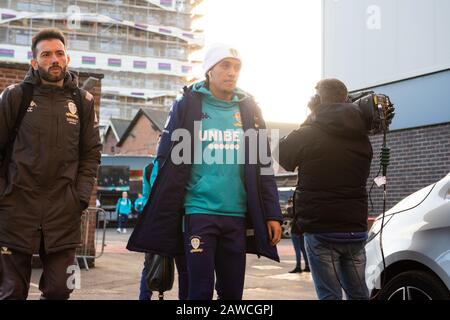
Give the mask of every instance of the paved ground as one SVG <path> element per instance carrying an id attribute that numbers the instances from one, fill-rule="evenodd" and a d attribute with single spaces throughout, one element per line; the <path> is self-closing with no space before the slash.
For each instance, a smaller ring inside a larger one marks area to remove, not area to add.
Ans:
<path id="1" fill-rule="evenodd" d="M 108 229 L 106 235 L 106 245 L 104 254 L 96 260 L 95 267 L 88 270 L 81 269 L 81 288 L 74 291 L 71 298 L 79 300 L 130 300 L 137 299 L 139 286 L 140 274 L 142 270 L 143 254 L 129 252 L 125 248 L 131 230 L 126 234 L 117 234 L 114 229 Z M 265 258 L 258 259 L 255 255 L 248 255 L 244 294 L 244 300 L 312 300 L 316 298 L 310 273 L 292 274 L 288 273 L 295 266 L 295 254 L 290 239 L 283 239 L 278 246 L 281 263 L 273 262 Z M 41 270 L 33 269 L 29 299 L 38 299 L 40 294 L 37 287 Z M 164 295 L 167 300 L 177 299 L 177 286 L 175 281 L 174 289 Z"/>

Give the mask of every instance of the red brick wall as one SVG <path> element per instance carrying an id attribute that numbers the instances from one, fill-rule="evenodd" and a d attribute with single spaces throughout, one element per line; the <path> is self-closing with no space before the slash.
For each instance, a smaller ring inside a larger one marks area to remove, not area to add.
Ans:
<path id="1" fill-rule="evenodd" d="M 29 66 L 25 64 L 11 63 L 0 62 L 0 92 L 9 85 L 21 82 L 24 78 L 29 68 Z M 96 212 L 91 212 L 83 218 L 86 223 L 82 225 L 82 240 L 83 244 L 87 235 L 83 232 L 88 229 L 89 233 L 87 238 L 88 240 L 87 245 L 78 250 L 77 254 L 81 254 L 85 252 L 89 252 L 95 255 L 95 244 L 94 242 L 95 238 L 96 216 Z M 101 81 L 99 81 L 94 88 L 89 91 L 93 94 L 95 103 L 95 109 L 98 117 L 99 116 L 101 93 Z M 83 73 L 79 75 L 80 84 L 90 76 L 92 76 L 101 79 L 104 75 Z M 97 186 L 96 185 L 93 189 L 89 205 L 95 208 Z M 90 260 L 90 265 L 93 266 L 93 260 Z"/>
<path id="2" fill-rule="evenodd" d="M 160 132 L 154 128 L 150 120 L 146 116 L 142 115 L 138 120 L 136 124 L 132 130 L 127 136 L 125 140 L 120 147 L 119 154 L 136 155 L 156 155 L 156 143 Z"/>
<path id="3" fill-rule="evenodd" d="M 112 130 L 113 129 L 108 129 L 108 130 L 105 136 L 103 144 L 103 154 L 113 155 L 118 153 L 119 149 L 116 145 L 118 142 Z"/>
<path id="4" fill-rule="evenodd" d="M 0 67 L 0 89 L 2 90 L 12 84 L 17 83 L 23 80 L 24 72 L 21 70 L 16 70 L 8 68 Z"/>

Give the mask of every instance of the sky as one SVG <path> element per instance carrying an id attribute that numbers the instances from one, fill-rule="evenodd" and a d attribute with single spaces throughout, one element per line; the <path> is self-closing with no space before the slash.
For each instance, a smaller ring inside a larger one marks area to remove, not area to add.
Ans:
<path id="1" fill-rule="evenodd" d="M 198 8 L 198 12 L 204 15 L 197 23 L 204 29 L 205 37 L 205 48 L 216 43 L 225 43 L 234 46 L 240 53 L 243 59 L 243 64 L 238 85 L 242 89 L 254 95 L 262 110 L 266 121 L 301 123 L 307 115 L 306 105 L 310 98 L 315 92 L 314 87 L 321 76 L 321 0 L 315 0 L 205 0 Z M 205 52 L 199 52 L 200 57 Z"/>

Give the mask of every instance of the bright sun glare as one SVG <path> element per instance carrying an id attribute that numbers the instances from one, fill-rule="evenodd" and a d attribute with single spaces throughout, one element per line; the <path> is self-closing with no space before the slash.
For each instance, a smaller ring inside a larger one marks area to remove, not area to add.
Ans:
<path id="1" fill-rule="evenodd" d="M 258 0 L 204 0 L 197 10 L 205 16 L 198 21 L 198 25 L 205 31 L 205 48 L 214 43 L 226 43 L 235 46 L 240 52 L 243 57 L 243 67 L 238 86 L 254 95 L 263 111 L 266 120 L 273 121 L 302 123 L 307 114 L 306 105 L 314 91 L 315 83 L 320 80 L 321 72 L 321 0 L 286 0 L 282 1 Z M 198 56 L 202 56 L 205 52 L 201 51 Z"/>

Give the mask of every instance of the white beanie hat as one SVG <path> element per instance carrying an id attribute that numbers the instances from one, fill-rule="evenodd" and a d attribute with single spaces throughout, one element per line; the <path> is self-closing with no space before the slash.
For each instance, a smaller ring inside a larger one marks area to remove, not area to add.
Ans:
<path id="1" fill-rule="evenodd" d="M 218 63 L 224 59 L 229 58 L 233 58 L 242 61 L 239 52 L 231 46 L 224 44 L 216 44 L 211 47 L 207 52 L 203 64 L 203 70 L 205 74 L 213 67 Z"/>

